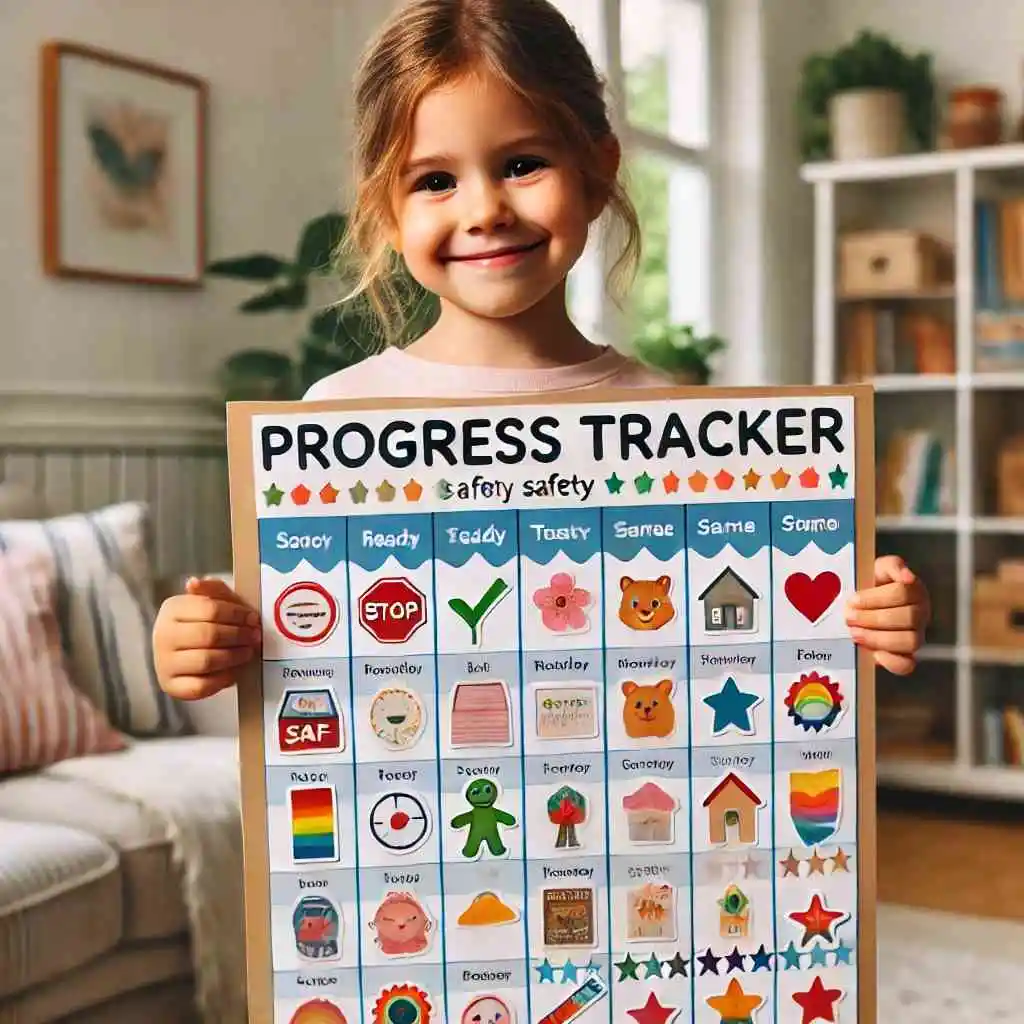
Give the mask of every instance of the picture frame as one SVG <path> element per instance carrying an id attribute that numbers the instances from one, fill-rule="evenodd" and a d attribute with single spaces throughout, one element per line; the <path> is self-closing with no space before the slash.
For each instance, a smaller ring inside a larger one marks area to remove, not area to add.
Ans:
<path id="1" fill-rule="evenodd" d="M 192 288 L 202 287 L 206 258 L 206 141 L 208 86 L 204 80 L 192 74 L 77 43 L 51 40 L 41 47 L 42 258 L 45 272 L 52 276 Z"/>

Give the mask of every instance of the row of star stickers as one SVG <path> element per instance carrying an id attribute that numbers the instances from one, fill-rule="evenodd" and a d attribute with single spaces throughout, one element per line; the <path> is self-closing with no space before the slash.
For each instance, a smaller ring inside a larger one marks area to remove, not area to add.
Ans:
<path id="1" fill-rule="evenodd" d="M 731 979 L 724 993 L 706 997 L 704 1001 L 720 1018 L 722 1024 L 749 1024 L 754 1020 L 753 1013 L 767 1001 L 765 996 L 755 993 L 746 993 L 738 979 Z M 836 1003 L 840 1001 L 844 993 L 842 989 L 826 986 L 819 976 L 815 976 L 806 990 L 792 993 L 791 998 L 802 1011 L 802 1024 L 812 1024 L 817 1021 L 836 1022 Z M 671 1001 L 662 1002 L 658 995 L 651 992 L 642 1006 L 626 1010 L 627 1015 L 638 1024 L 664 1024 L 677 1018 L 685 1007 L 673 1005 Z"/>
<path id="2" fill-rule="evenodd" d="M 757 491 L 763 480 L 768 480 L 776 491 L 786 490 L 794 476 L 780 469 L 769 475 L 762 475 L 751 468 L 739 478 L 723 468 L 711 477 L 699 470 L 684 478 L 691 493 L 706 493 L 712 486 L 720 492 L 729 492 L 741 482 L 744 491 Z M 407 503 L 418 503 L 424 494 L 424 487 L 415 479 L 399 487 L 386 480 L 371 488 L 361 480 L 346 489 L 353 504 L 365 504 L 372 493 L 380 503 L 394 503 L 400 492 Z M 281 506 L 286 496 L 296 507 L 308 506 L 315 496 L 322 505 L 335 505 L 342 491 L 329 482 L 315 492 L 302 483 L 286 492 L 273 483 L 262 493 L 267 507 Z M 822 485 L 822 477 L 815 468 L 809 467 L 795 477 L 803 490 L 816 490 Z M 651 494 L 655 489 L 656 479 L 645 471 L 632 479 L 632 488 L 640 495 Z M 832 490 L 845 489 L 849 474 L 838 465 L 826 474 Z M 665 494 L 677 494 L 684 481 L 672 471 L 659 479 Z M 604 481 L 609 494 L 620 495 L 628 482 L 614 473 Z M 452 484 L 443 479 L 436 486 L 436 495 L 442 499 L 449 499 L 453 493 Z"/>
<path id="3" fill-rule="evenodd" d="M 716 954 L 709 946 L 705 952 L 694 958 L 694 968 L 700 967 L 696 977 L 737 973 L 756 973 L 760 971 L 795 970 L 829 966 L 852 965 L 854 949 L 841 939 L 833 949 L 818 943 L 810 950 L 800 950 L 792 940 L 784 950 L 770 952 L 763 943 L 753 953 L 742 953 L 736 945 L 730 953 Z M 619 973 L 616 982 L 645 981 L 652 978 L 691 977 L 688 973 L 690 961 L 677 950 L 672 959 L 659 959 L 653 952 L 647 960 L 636 960 L 628 952 L 624 959 L 613 964 Z M 719 967 L 724 960 L 725 968 Z"/>
<path id="4" fill-rule="evenodd" d="M 850 863 L 853 855 L 844 851 L 840 845 L 834 854 L 822 857 L 816 847 L 808 857 L 798 857 L 791 848 L 787 857 L 779 862 L 780 877 L 805 877 L 816 874 L 825 875 L 829 873 L 834 874 L 838 872 L 850 873 Z M 807 871 L 801 876 L 801 867 L 805 863 L 808 867 Z M 825 868 L 831 866 L 831 872 L 826 872 Z"/>

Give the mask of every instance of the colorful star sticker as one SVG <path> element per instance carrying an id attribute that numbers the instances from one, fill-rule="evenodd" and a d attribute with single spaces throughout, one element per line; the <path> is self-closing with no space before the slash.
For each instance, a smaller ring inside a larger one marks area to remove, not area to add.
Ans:
<path id="1" fill-rule="evenodd" d="M 304 506 L 309 502 L 311 495 L 310 490 L 303 484 L 299 484 L 290 493 L 290 497 L 295 505 Z"/>
<path id="2" fill-rule="evenodd" d="M 818 487 L 820 476 L 813 467 L 809 467 L 799 474 L 799 481 L 801 486 L 806 489 L 813 489 Z"/>
<path id="3" fill-rule="evenodd" d="M 617 962 L 613 965 L 620 970 L 619 980 L 620 982 L 629 979 L 638 980 L 637 970 L 640 964 L 632 959 L 631 954 L 628 953 L 623 961 Z"/>
<path id="4" fill-rule="evenodd" d="M 563 983 L 576 982 L 578 979 L 578 967 L 568 958 L 561 968 Z"/>
<path id="5" fill-rule="evenodd" d="M 725 491 L 730 489 L 735 479 L 728 471 L 722 469 L 715 475 L 714 480 L 717 487 L 720 491 Z"/>
<path id="6" fill-rule="evenodd" d="M 827 942 L 831 943 L 835 941 L 833 930 L 850 918 L 849 913 L 842 911 L 832 911 L 827 909 L 818 893 L 814 893 L 807 910 L 803 911 L 792 912 L 787 915 L 793 922 L 804 928 L 804 932 L 800 945 L 806 947 L 812 938 L 819 936 Z"/>
<path id="7" fill-rule="evenodd" d="M 262 492 L 266 502 L 267 507 L 274 506 L 280 506 L 282 500 L 285 493 L 278 488 L 273 482 L 268 489 Z"/>
<path id="8" fill-rule="evenodd" d="M 709 946 L 706 953 L 697 958 L 701 965 L 700 977 L 707 973 L 719 974 L 718 963 L 722 958 L 714 956 Z"/>
<path id="9" fill-rule="evenodd" d="M 787 858 L 779 862 L 783 870 L 783 878 L 791 875 L 795 877 L 799 877 L 799 868 L 801 861 L 794 854 L 791 848 Z"/>
<path id="10" fill-rule="evenodd" d="M 686 967 L 689 961 L 681 956 L 680 952 L 677 950 L 672 959 L 665 962 L 670 970 L 669 978 L 678 976 L 687 977 Z"/>
<path id="11" fill-rule="evenodd" d="M 706 1001 L 707 1005 L 720 1016 L 722 1024 L 752 1024 L 754 1011 L 764 1002 L 763 997 L 755 994 L 747 995 L 737 979 L 731 979 L 725 993 L 721 995 L 708 997 Z"/>
<path id="12" fill-rule="evenodd" d="M 606 484 L 609 494 L 619 494 L 624 483 L 624 481 L 619 478 L 615 472 L 613 472 L 612 476 L 606 479 Z"/>
<path id="13" fill-rule="evenodd" d="M 677 493 L 680 483 L 680 479 L 674 472 L 670 471 L 667 475 L 663 477 L 662 482 L 664 487 L 665 493 Z"/>
<path id="14" fill-rule="evenodd" d="M 541 983 L 547 982 L 554 983 L 554 967 L 546 957 L 542 963 L 533 968 L 539 973 L 539 979 Z"/>
<path id="15" fill-rule="evenodd" d="M 411 479 L 403 488 L 404 495 L 407 501 L 412 502 L 418 502 L 422 496 L 423 488 L 415 479 Z"/>
<path id="16" fill-rule="evenodd" d="M 849 873 L 848 861 L 849 863 L 849 855 L 843 851 L 841 847 L 837 847 L 836 853 L 832 856 L 833 866 L 833 873 L 840 871 Z"/>
<path id="17" fill-rule="evenodd" d="M 823 967 L 827 966 L 826 948 L 819 944 L 813 947 L 810 953 L 810 967 Z"/>
<path id="18" fill-rule="evenodd" d="M 335 504 L 339 493 L 338 489 L 334 488 L 332 484 L 328 483 L 320 490 L 319 495 L 322 504 Z"/>
<path id="19" fill-rule="evenodd" d="M 384 502 L 390 502 L 394 500 L 397 491 L 389 481 L 385 480 L 375 489 L 379 501 Z"/>
<path id="20" fill-rule="evenodd" d="M 800 969 L 801 955 L 797 950 L 792 940 L 785 950 L 779 952 L 777 955 L 782 957 L 785 963 L 785 970 L 796 969 Z"/>
<path id="21" fill-rule="evenodd" d="M 852 947 L 848 946 L 840 939 L 834 952 L 835 956 L 835 965 L 841 964 L 849 965 L 851 962 Z"/>
<path id="22" fill-rule="evenodd" d="M 662 975 L 661 973 L 662 967 L 661 962 L 657 956 L 652 952 L 650 958 L 642 963 L 645 970 L 645 978 L 658 977 L 659 979 Z"/>
<path id="23" fill-rule="evenodd" d="M 843 995 L 842 989 L 826 989 L 821 980 L 820 976 L 815 976 L 808 990 L 804 992 L 795 992 L 791 995 L 794 1001 L 802 1010 L 801 1024 L 813 1024 L 817 1021 L 823 1021 L 832 1024 L 836 1023 L 835 1004 Z"/>
<path id="24" fill-rule="evenodd" d="M 829 472 L 828 476 L 833 489 L 841 489 L 845 487 L 848 476 L 847 472 L 842 470 L 838 463 L 835 468 Z"/>
<path id="25" fill-rule="evenodd" d="M 646 494 L 650 492 L 654 481 L 645 470 L 641 475 L 637 476 L 634 480 L 634 485 L 638 494 Z"/>
<path id="26" fill-rule="evenodd" d="M 653 992 L 648 995 L 647 1000 L 643 1007 L 626 1011 L 638 1024 L 665 1024 L 677 1014 L 679 1008 L 662 1005 Z"/>
<path id="27" fill-rule="evenodd" d="M 825 874 L 824 869 L 827 859 L 821 857 L 816 848 L 809 859 L 809 874 Z"/>
<path id="28" fill-rule="evenodd" d="M 755 972 L 759 970 L 771 970 L 771 959 L 773 954 L 768 952 L 763 942 L 754 953 L 750 954 L 752 961 L 752 966 L 751 971 Z"/>
<path id="29" fill-rule="evenodd" d="M 760 475 L 756 473 L 754 469 L 751 467 L 743 477 L 744 486 L 745 490 L 752 490 L 756 489 L 761 479 Z"/>
<path id="30" fill-rule="evenodd" d="M 744 735 L 753 735 L 754 729 L 749 712 L 763 700 L 758 694 L 740 690 L 734 678 L 729 676 L 719 692 L 703 698 L 703 702 L 715 712 L 712 728 L 713 735 L 719 736 L 731 728 Z"/>
<path id="31" fill-rule="evenodd" d="M 354 503 L 359 504 L 365 503 L 368 492 L 368 490 L 361 480 L 353 486 L 349 488 L 349 493 Z"/>
<path id="32" fill-rule="evenodd" d="M 693 473 L 688 479 L 688 484 L 691 490 L 696 493 L 701 493 L 705 491 L 707 486 L 708 480 L 707 476 L 702 472 L 698 470 Z"/>
<path id="33" fill-rule="evenodd" d="M 736 945 L 734 948 L 726 957 L 727 965 L 727 973 L 731 973 L 735 970 L 744 971 L 744 966 L 745 956 L 739 951 Z"/>
<path id="34" fill-rule="evenodd" d="M 777 490 L 783 489 L 787 486 L 791 476 L 780 467 L 770 477 L 773 487 Z"/>

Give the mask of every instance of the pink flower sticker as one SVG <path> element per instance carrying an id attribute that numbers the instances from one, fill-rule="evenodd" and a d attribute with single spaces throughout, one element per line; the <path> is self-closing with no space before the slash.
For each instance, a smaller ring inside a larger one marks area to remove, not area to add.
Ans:
<path id="1" fill-rule="evenodd" d="M 538 588 L 533 595 L 533 602 L 540 610 L 542 621 L 545 627 L 554 632 L 579 631 L 587 628 L 587 620 L 584 610 L 592 604 L 592 597 L 589 591 L 575 586 L 575 578 L 567 573 L 556 573 L 551 578 L 549 586 Z"/>

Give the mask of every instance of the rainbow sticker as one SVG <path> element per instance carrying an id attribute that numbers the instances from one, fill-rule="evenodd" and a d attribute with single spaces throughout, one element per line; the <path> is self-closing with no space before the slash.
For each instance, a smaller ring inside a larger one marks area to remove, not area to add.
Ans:
<path id="1" fill-rule="evenodd" d="M 294 788 L 289 791 L 293 861 L 298 864 L 335 861 L 339 859 L 337 835 L 337 819 L 336 794 L 333 785 L 303 788 Z"/>
<path id="2" fill-rule="evenodd" d="M 800 675 L 799 681 L 792 683 L 784 702 L 794 723 L 807 731 L 818 732 L 833 725 L 843 710 L 844 700 L 837 683 L 832 682 L 827 675 L 820 675 L 815 672 Z"/>
<path id="3" fill-rule="evenodd" d="M 803 843 L 810 847 L 824 842 L 834 834 L 838 827 L 841 798 L 841 780 L 840 769 L 835 768 L 811 772 L 794 771 L 790 773 L 790 815 L 797 833 Z"/>

